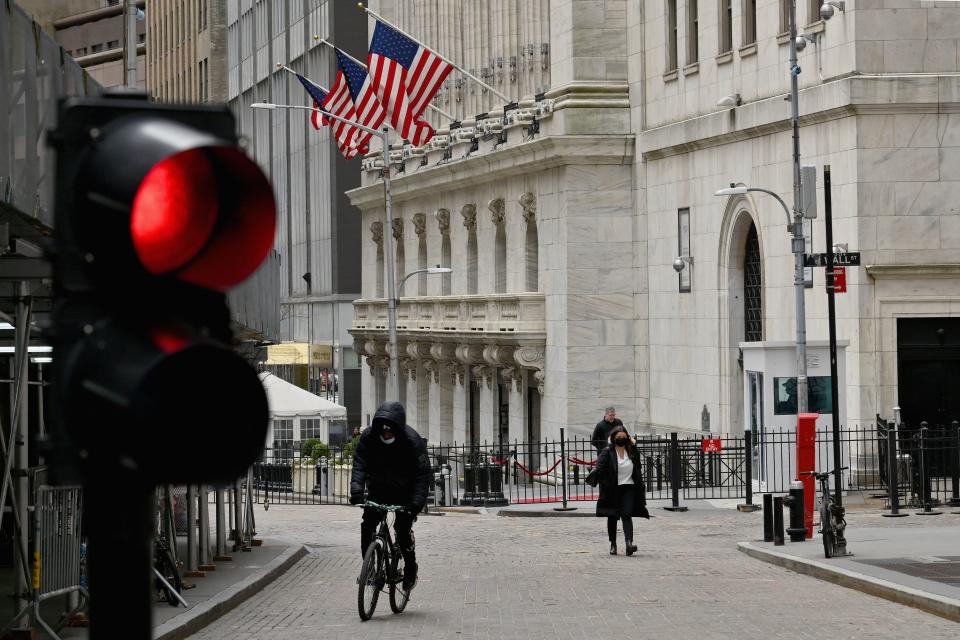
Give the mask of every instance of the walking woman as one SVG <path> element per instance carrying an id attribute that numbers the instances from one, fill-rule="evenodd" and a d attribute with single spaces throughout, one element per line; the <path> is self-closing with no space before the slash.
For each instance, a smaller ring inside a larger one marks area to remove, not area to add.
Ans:
<path id="1" fill-rule="evenodd" d="M 622 520 L 626 555 L 631 556 L 637 549 L 633 536 L 633 517 L 650 518 L 647 509 L 641 467 L 641 457 L 635 445 L 623 426 L 615 426 L 608 436 L 610 444 L 598 454 L 596 469 L 600 492 L 595 514 L 599 517 L 607 517 L 607 526 L 610 543 L 610 555 L 617 555 L 617 520 Z"/>

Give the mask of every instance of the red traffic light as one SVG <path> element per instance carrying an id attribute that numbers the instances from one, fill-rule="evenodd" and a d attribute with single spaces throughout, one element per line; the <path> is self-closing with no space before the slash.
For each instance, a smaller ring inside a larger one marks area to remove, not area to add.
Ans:
<path id="1" fill-rule="evenodd" d="M 258 167 L 235 147 L 209 146 L 182 151 L 162 159 L 150 169 L 141 182 L 133 200 L 130 218 L 130 232 L 135 252 L 146 270 L 153 275 L 175 274 L 178 278 L 206 288 L 222 290 L 240 283 L 255 271 L 269 252 L 273 242 L 276 213 L 270 185 Z"/>

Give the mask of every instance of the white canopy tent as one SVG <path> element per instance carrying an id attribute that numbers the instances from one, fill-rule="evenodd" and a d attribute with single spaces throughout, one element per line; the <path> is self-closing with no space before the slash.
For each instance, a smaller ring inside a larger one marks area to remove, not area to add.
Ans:
<path id="1" fill-rule="evenodd" d="M 298 450 L 300 445 L 292 446 L 309 438 L 316 438 L 329 444 L 333 435 L 335 440 L 346 436 L 346 408 L 317 396 L 268 372 L 258 374 L 267 394 L 270 417 L 270 424 L 266 446 L 268 450 L 278 448 Z"/>

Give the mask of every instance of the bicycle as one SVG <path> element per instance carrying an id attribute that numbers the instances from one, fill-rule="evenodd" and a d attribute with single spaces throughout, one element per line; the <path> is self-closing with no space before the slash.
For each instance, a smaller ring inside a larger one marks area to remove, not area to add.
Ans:
<path id="1" fill-rule="evenodd" d="M 181 604 L 188 606 L 180 594 L 183 589 L 183 584 L 181 575 L 169 545 L 165 536 L 159 534 L 154 541 L 154 552 L 153 565 L 155 590 L 158 594 L 162 593 L 169 605 L 175 607 Z"/>
<path id="2" fill-rule="evenodd" d="M 820 501 L 819 508 L 822 539 L 826 558 L 846 555 L 846 543 L 843 533 L 846 526 L 843 507 L 836 504 L 830 490 L 829 479 L 837 470 L 833 470 L 826 472 L 803 472 L 804 475 L 813 475 L 820 484 Z M 839 471 L 847 470 L 849 467 L 841 467 Z"/>
<path id="3" fill-rule="evenodd" d="M 402 511 L 404 507 L 393 505 L 381 505 L 371 501 L 366 501 L 363 507 L 376 509 L 382 512 L 377 532 L 365 551 L 361 570 L 358 580 L 358 610 L 361 620 L 366 621 L 373 616 L 380 594 L 386 584 L 388 587 L 391 610 L 397 614 L 404 610 L 409 600 L 410 591 L 403 589 L 402 584 L 404 576 L 404 561 L 399 549 L 391 535 L 387 517 L 390 512 Z"/>

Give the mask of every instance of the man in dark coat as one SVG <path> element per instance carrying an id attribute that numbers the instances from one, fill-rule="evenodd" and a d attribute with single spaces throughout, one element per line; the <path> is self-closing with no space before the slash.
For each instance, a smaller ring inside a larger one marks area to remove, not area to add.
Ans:
<path id="1" fill-rule="evenodd" d="M 622 421 L 616 417 L 616 409 L 612 406 L 608 406 L 605 410 L 604 417 L 597 424 L 594 429 L 591 439 L 593 445 L 599 453 L 607 447 L 609 435 L 613 428 L 619 426 L 623 426 Z"/>
<path id="2" fill-rule="evenodd" d="M 362 504 L 364 500 L 364 488 L 368 490 L 368 500 L 382 504 L 404 506 L 404 511 L 397 511 L 394 526 L 397 542 L 405 563 L 403 589 L 410 590 L 416 582 L 417 567 L 412 527 L 417 515 L 426 504 L 430 474 L 430 468 L 426 447 L 423 440 L 415 430 L 406 424 L 405 410 L 401 402 L 389 401 L 382 404 L 376 412 L 371 426 L 362 432 L 354 455 L 350 499 L 351 504 Z M 375 535 L 381 516 L 378 510 L 365 507 L 361 527 L 361 553 L 363 554 Z"/>

